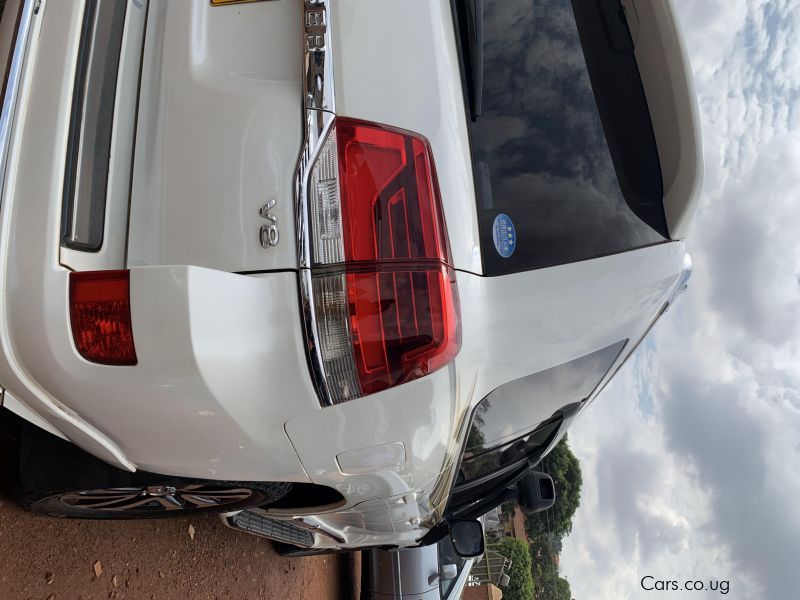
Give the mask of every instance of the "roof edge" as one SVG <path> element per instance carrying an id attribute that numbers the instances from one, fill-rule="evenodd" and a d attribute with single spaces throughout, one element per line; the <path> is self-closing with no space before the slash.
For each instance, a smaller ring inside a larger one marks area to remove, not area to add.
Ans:
<path id="1" fill-rule="evenodd" d="M 682 32 L 677 21 L 672 0 L 623 0 L 634 38 L 635 54 L 650 112 L 661 165 L 664 188 L 664 210 L 671 239 L 684 239 L 688 233 L 700 198 L 703 176 L 703 156 L 700 119 L 690 62 Z"/>

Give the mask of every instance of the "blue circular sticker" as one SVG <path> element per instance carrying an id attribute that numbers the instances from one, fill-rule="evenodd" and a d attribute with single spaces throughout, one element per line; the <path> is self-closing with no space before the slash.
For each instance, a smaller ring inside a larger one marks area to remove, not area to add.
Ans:
<path id="1" fill-rule="evenodd" d="M 513 254 L 516 244 L 516 234 L 514 225 L 509 216 L 502 213 L 496 216 L 493 226 L 493 240 L 497 251 L 502 257 L 507 258 Z"/>

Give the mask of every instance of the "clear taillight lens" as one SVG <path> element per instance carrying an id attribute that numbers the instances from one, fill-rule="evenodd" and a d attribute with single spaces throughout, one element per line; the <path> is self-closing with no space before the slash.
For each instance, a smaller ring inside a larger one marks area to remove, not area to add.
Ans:
<path id="1" fill-rule="evenodd" d="M 315 316 L 319 346 L 318 350 L 322 364 L 324 376 L 323 386 L 330 402 L 337 403 L 360 397 L 362 393 L 353 350 L 353 341 L 350 329 L 350 317 L 347 290 L 346 274 L 335 274 L 312 277 L 313 308 Z"/>
<path id="2" fill-rule="evenodd" d="M 69 291 L 71 324 L 74 341 L 78 351 L 86 360 L 97 363 L 111 365 L 136 365 L 137 359 L 134 344 L 131 320 L 129 284 L 129 271 L 99 271 L 97 272 L 79 272 L 71 273 Z"/>
<path id="3" fill-rule="evenodd" d="M 336 136 L 329 135 L 314 165 L 309 182 L 309 199 L 312 229 L 315 233 L 313 237 L 313 250 L 316 261 L 323 264 L 340 263 L 344 261 L 344 252 L 341 213 L 339 194 L 339 180 Z"/>
<path id="4" fill-rule="evenodd" d="M 426 375 L 450 363 L 460 348 L 460 319 L 455 274 L 451 264 L 442 208 L 430 148 L 425 138 L 409 132 L 349 119 L 337 119 L 309 175 L 308 195 L 313 255 L 311 292 L 317 354 L 321 364 L 322 390 L 329 402 L 336 403 L 367 395 Z"/>

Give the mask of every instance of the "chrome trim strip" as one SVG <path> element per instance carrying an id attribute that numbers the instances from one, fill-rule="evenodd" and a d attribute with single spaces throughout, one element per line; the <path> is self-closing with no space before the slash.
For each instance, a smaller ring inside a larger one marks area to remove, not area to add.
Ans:
<path id="1" fill-rule="evenodd" d="M 304 141 L 296 176 L 296 229 L 299 266 L 305 268 L 311 268 L 310 219 L 308 200 L 308 181 L 311 169 L 322 148 L 334 121 L 335 115 L 329 112 L 309 108 L 305 112 L 305 126 Z"/>
<path id="2" fill-rule="evenodd" d="M 332 406 L 334 403 L 328 390 L 323 361 L 318 335 L 318 331 L 314 307 L 311 269 L 300 269 L 299 276 L 300 296 L 304 330 L 306 341 L 306 348 L 310 372 L 314 386 L 317 391 L 318 398 L 322 406 Z"/>
<path id="3" fill-rule="evenodd" d="M 309 171 L 320 150 L 335 117 L 335 103 L 330 6 L 332 0 L 304 0 L 303 7 L 304 44 L 303 49 L 303 80 L 304 140 L 296 175 L 296 207 L 298 260 L 301 268 L 311 268 L 311 252 L 309 242 L 309 219 L 307 197 L 307 188 Z"/>
<path id="4" fill-rule="evenodd" d="M 22 72 L 22 67 L 29 40 L 33 17 L 38 14 L 41 0 L 23 0 L 24 4 L 17 31 L 15 35 L 14 46 L 11 58 L 0 120 L 0 198 L 5 187 L 5 181 L 12 126 L 16 111 Z"/>
<path id="5" fill-rule="evenodd" d="M 305 73 L 304 84 L 304 100 L 306 109 L 326 110 L 335 113 L 335 100 L 333 86 L 333 61 L 331 51 L 330 0 L 305 0 L 304 7 L 304 69 Z"/>
<path id="6" fill-rule="evenodd" d="M 300 298 L 310 373 L 322 407 L 333 405 L 327 386 L 315 315 L 311 275 L 310 217 L 308 202 L 308 182 L 311 168 L 320 152 L 335 119 L 335 103 L 331 24 L 331 0 L 304 0 L 303 5 L 303 83 L 304 139 L 295 178 L 296 208 L 296 237 L 298 252 Z"/>

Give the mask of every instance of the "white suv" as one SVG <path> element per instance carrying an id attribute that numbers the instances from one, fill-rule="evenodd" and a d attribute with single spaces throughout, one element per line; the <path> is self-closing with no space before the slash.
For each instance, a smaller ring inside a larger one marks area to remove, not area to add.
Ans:
<path id="1" fill-rule="evenodd" d="M 600 391 L 684 285 L 690 269 L 683 242 L 700 188 L 701 158 L 697 113 L 689 65 L 669 0 L 270 0 L 233 3 L 226 0 L 8 0 L 0 29 L 11 49 L 2 113 L 2 201 L 0 217 L 0 377 L 4 408 L 22 420 L 17 498 L 38 512 L 62 516 L 117 518 L 157 516 L 199 509 L 220 509 L 230 525 L 309 549 L 415 545 L 434 541 L 448 523 L 482 514 L 534 466 Z"/>

